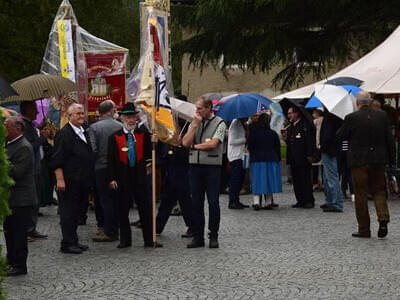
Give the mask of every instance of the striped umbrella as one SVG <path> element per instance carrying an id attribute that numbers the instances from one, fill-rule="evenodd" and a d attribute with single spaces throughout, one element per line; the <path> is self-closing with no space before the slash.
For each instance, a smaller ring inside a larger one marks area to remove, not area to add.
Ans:
<path id="1" fill-rule="evenodd" d="M 79 90 L 79 86 L 73 82 L 68 79 L 64 78 L 60 76 L 39 74 L 35 74 L 24 78 L 14 82 L 10 85 L 18 92 L 19 96 L 12 96 L 5 98 L 3 102 L 12 102 L 33 101 L 44 98 L 56 97 L 57 98 L 61 96 L 69 93 L 74 92 Z"/>

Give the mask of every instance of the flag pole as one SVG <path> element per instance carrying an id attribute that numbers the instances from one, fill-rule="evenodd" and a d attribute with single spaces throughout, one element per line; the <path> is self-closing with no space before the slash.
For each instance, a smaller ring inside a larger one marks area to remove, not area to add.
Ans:
<path id="1" fill-rule="evenodd" d="M 155 139 L 157 135 L 156 132 L 156 106 L 153 106 L 151 116 L 152 122 L 151 120 L 152 126 L 151 125 L 152 131 L 152 234 L 153 246 L 155 249 L 156 245 L 156 192 L 156 144 Z"/>

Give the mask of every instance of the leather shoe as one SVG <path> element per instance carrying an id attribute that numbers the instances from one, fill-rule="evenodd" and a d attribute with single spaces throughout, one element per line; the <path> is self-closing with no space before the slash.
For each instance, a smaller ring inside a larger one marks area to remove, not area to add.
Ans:
<path id="1" fill-rule="evenodd" d="M 327 207 L 323 209 L 323 212 L 335 212 L 339 213 L 343 212 L 343 211 L 331 206 L 327 206 Z"/>
<path id="2" fill-rule="evenodd" d="M 354 237 L 363 238 L 369 238 L 371 237 L 371 233 L 365 233 L 355 232 L 351 235 Z"/>
<path id="3" fill-rule="evenodd" d="M 232 204 L 231 204 L 227 207 L 230 209 L 244 209 L 244 207 L 238 203 L 234 203 Z"/>
<path id="4" fill-rule="evenodd" d="M 13 267 L 7 271 L 6 276 L 13 276 L 26 275 L 27 273 L 27 269 L 25 268 L 17 268 Z"/>
<path id="5" fill-rule="evenodd" d="M 244 204 L 240 202 L 239 201 L 239 205 L 243 207 L 244 208 L 249 208 L 249 205 Z"/>
<path id="6" fill-rule="evenodd" d="M 383 238 L 387 236 L 388 232 L 388 226 L 387 228 L 388 221 L 380 221 L 379 224 L 379 229 L 377 235 L 379 238 Z"/>
<path id="7" fill-rule="evenodd" d="M 48 235 L 41 234 L 41 233 L 37 231 L 32 231 L 34 232 L 30 232 L 29 231 L 28 236 L 35 239 L 47 239 Z"/>
<path id="8" fill-rule="evenodd" d="M 219 246 L 218 239 L 215 237 L 211 237 L 209 243 L 209 248 L 219 248 Z"/>
<path id="9" fill-rule="evenodd" d="M 300 208 L 304 207 L 304 205 L 299 203 L 297 203 L 291 206 L 293 208 Z"/>
<path id="10" fill-rule="evenodd" d="M 192 242 L 187 245 L 187 248 L 198 248 L 203 247 L 205 246 L 204 241 L 205 240 L 201 240 L 193 239 Z"/>
<path id="11" fill-rule="evenodd" d="M 134 226 L 138 228 L 142 228 L 142 226 L 140 220 L 132 222 L 129 224 L 132 226 Z"/>
<path id="12" fill-rule="evenodd" d="M 131 243 L 122 243 L 118 244 L 117 248 L 119 249 L 131 247 Z"/>
<path id="13" fill-rule="evenodd" d="M 192 238 L 193 237 L 193 233 L 189 230 L 188 230 L 180 236 L 183 238 Z"/>
<path id="14" fill-rule="evenodd" d="M 319 206 L 321 207 L 319 208 L 324 209 L 328 207 L 328 205 L 327 204 L 323 204 Z"/>
<path id="15" fill-rule="evenodd" d="M 62 246 L 61 251 L 62 253 L 77 254 L 81 254 L 82 252 L 82 248 L 81 250 L 78 246 L 72 245 L 71 246 L 63 247 Z"/>
<path id="16" fill-rule="evenodd" d="M 82 244 L 78 243 L 76 246 L 83 251 L 87 251 L 89 248 L 89 246 L 87 245 Z"/>
<path id="17" fill-rule="evenodd" d="M 260 209 L 260 205 L 258 204 L 253 204 L 253 208 L 256 212 L 257 211 Z"/>
<path id="18" fill-rule="evenodd" d="M 154 248 L 152 247 L 157 248 L 162 248 L 163 246 L 163 244 L 156 242 L 154 246 L 152 242 L 150 243 L 145 243 L 144 246 L 146 248 Z"/>

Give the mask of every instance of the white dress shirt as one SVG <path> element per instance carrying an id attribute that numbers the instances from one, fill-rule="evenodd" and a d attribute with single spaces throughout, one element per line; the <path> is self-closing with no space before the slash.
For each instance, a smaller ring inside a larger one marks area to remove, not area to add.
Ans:
<path id="1" fill-rule="evenodd" d="M 86 138 L 84 134 L 84 130 L 82 126 L 78 127 L 74 125 L 70 122 L 69 123 L 73 129 L 76 134 L 86 143 L 87 143 L 87 142 Z"/>

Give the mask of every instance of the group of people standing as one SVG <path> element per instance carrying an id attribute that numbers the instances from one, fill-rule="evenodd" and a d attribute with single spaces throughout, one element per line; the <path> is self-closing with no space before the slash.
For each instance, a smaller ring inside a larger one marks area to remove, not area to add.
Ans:
<path id="1" fill-rule="evenodd" d="M 60 222 L 62 237 L 60 249 L 62 253 L 81 254 L 90 247 L 79 242 L 77 229 L 86 213 L 89 193 L 96 193 L 96 217 L 98 229 L 93 242 L 111 242 L 119 240 L 118 249 L 132 246 L 129 212 L 133 202 L 137 204 L 145 247 L 163 247 L 161 243 L 153 242 L 152 205 L 149 189 L 151 184 L 152 144 L 158 141 L 139 120 L 138 112 L 133 103 L 127 103 L 119 114 L 120 121 L 116 120 L 116 106 L 110 99 L 99 104 L 100 119 L 85 129 L 85 112 L 83 106 L 75 103 L 70 105 L 67 112 L 69 122 L 57 133 L 49 165 L 54 172 L 59 205 Z M 274 208 L 273 194 L 282 192 L 281 159 L 281 142 L 279 136 L 269 127 L 270 119 L 268 113 L 260 112 L 248 119 L 233 119 L 228 128 L 224 120 L 214 114 L 212 101 L 203 96 L 196 100 L 196 113 L 189 127 L 181 123 L 180 146 L 167 146 L 161 201 L 156 221 L 156 233 L 161 234 L 175 205 L 178 201 L 188 230 L 181 236 L 193 238 L 186 248 L 205 247 L 205 222 L 204 203 L 207 195 L 209 213 L 208 232 L 209 248 L 219 248 L 218 238 L 221 216 L 219 200 L 221 171 L 225 141 L 231 170 L 229 186 L 229 209 L 242 209 L 248 206 L 241 202 L 239 197 L 244 178 L 243 154 L 246 146 L 250 156 L 251 189 L 253 194 L 253 210 Z M 318 148 L 322 159 L 326 203 L 322 206 L 323 212 L 343 212 L 343 204 L 337 164 L 337 150 L 342 140 L 348 144 L 348 163 L 351 169 L 355 194 L 355 206 L 359 228 L 354 237 L 371 237 L 366 193 L 371 194 L 376 203 L 379 225 L 378 237 L 386 237 L 389 214 L 386 200 L 385 177 L 385 165 L 394 165 L 394 143 L 387 117 L 384 112 L 373 110 L 368 106 L 371 101 L 369 94 L 362 92 L 357 97 L 358 111 L 347 116 L 344 121 L 325 111 L 316 139 L 315 125 L 309 123 L 297 106 L 289 107 L 288 114 L 290 125 L 281 132 L 287 145 L 286 158 L 291 170 L 294 191 L 297 201 L 293 208 L 314 208 L 314 201 L 311 177 L 311 170 Z M 12 210 L 4 225 L 7 248 L 7 259 L 12 268 L 7 275 L 26 275 L 27 241 L 28 233 L 41 237 L 33 226 L 32 217 L 37 215 L 37 199 L 35 181 L 35 146 L 24 137 L 27 127 L 19 117 L 10 117 L 4 122 L 8 132 L 6 149 L 12 166 L 10 175 L 16 183 L 11 189 L 10 206 Z"/>

